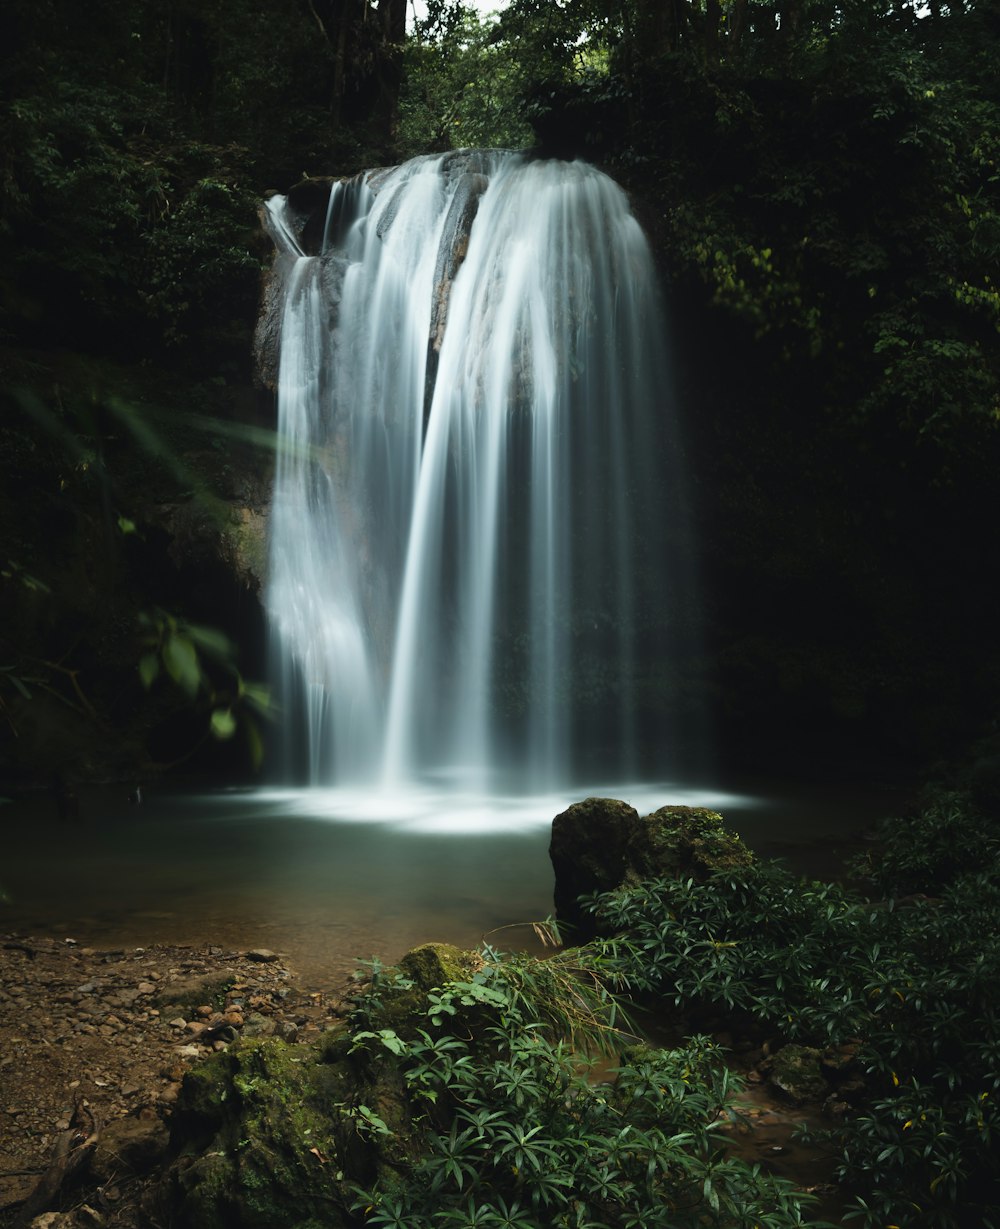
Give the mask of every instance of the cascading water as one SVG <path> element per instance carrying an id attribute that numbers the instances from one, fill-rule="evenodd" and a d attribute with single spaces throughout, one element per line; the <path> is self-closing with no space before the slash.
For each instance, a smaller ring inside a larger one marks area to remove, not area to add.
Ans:
<path id="1" fill-rule="evenodd" d="M 606 176 L 581 162 L 539 161 L 515 153 L 462 151 L 332 185 L 322 234 L 291 201 L 276 196 L 268 206 L 283 299 L 278 390 L 280 448 L 274 498 L 268 603 L 291 766 L 312 783 L 405 785 L 448 773 L 475 789 L 556 787 L 583 770 L 630 775 L 643 742 L 663 743 L 657 698 L 664 668 L 666 444 L 669 414 L 663 327 L 651 253 L 620 189 Z"/>

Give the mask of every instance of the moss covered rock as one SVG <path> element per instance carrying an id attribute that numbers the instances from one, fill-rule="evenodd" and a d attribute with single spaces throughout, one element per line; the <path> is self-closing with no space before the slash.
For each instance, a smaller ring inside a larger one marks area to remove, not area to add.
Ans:
<path id="1" fill-rule="evenodd" d="M 637 811 L 625 802 L 615 799 L 591 797 L 573 804 L 553 820 L 549 852 L 555 876 L 554 895 L 556 913 L 561 922 L 570 924 L 577 938 L 592 937 L 593 920 L 578 907 L 577 900 L 582 895 L 610 890 L 623 882 L 628 870 L 628 846 L 640 823 Z"/>
<path id="2" fill-rule="evenodd" d="M 703 879 L 715 872 L 749 865 L 754 857 L 735 832 L 728 828 L 719 812 L 671 804 L 641 818 L 631 805 L 615 799 L 589 798 L 570 807 L 554 818 L 549 852 L 555 875 L 554 899 L 558 919 L 572 928 L 572 938 L 583 942 L 597 934 L 594 917 L 579 907 L 578 897 L 649 879 L 679 876 Z"/>
<path id="3" fill-rule="evenodd" d="M 775 1054 L 770 1064 L 769 1077 L 770 1084 L 789 1100 L 796 1104 L 821 1101 L 830 1093 L 830 1086 L 823 1074 L 821 1065 L 822 1055 L 818 1048 L 796 1045 L 787 1045 Z"/>
<path id="4" fill-rule="evenodd" d="M 627 865 L 625 881 L 631 883 L 651 878 L 679 876 L 703 879 L 718 871 L 735 869 L 752 864 L 753 854 L 743 843 L 739 835 L 727 827 L 721 814 L 708 809 L 669 804 L 642 818 L 633 832 L 627 848 Z"/>
<path id="5" fill-rule="evenodd" d="M 385 1158 L 359 1107 L 376 1098 L 384 1110 L 390 1094 L 360 1072 L 348 1053 L 349 1046 L 327 1036 L 316 1046 L 294 1046 L 273 1039 L 242 1042 L 191 1070 L 185 1077 L 171 1124 L 171 1144 L 176 1157 L 161 1187 L 161 1202 L 171 1221 L 198 1229 L 223 1229 L 234 1224 L 249 1229 L 336 1229 L 356 1223 L 349 1210 L 354 1197 L 345 1183 L 347 1173 L 355 1179 L 373 1178 L 391 1158 Z M 398 1103 L 403 1106 L 402 1088 L 394 1089 Z"/>
<path id="6" fill-rule="evenodd" d="M 400 959 L 398 967 L 401 973 L 414 982 L 416 987 L 424 991 L 444 986 L 448 983 L 467 980 L 484 965 L 480 953 L 468 951 L 446 943 L 428 943 L 410 950 Z"/>
<path id="7" fill-rule="evenodd" d="M 346 1025 L 305 1046 L 274 1039 L 244 1039 L 186 1073 L 171 1122 L 172 1163 L 160 1190 L 163 1221 L 196 1229 L 339 1229 L 359 1223 L 351 1208 L 356 1196 L 353 1185 L 369 1186 L 389 1180 L 415 1158 L 419 1145 L 400 1064 L 369 1030 L 370 1044 L 357 1045 Z M 374 1027 L 409 1038 L 426 1025 L 430 991 L 470 979 L 483 964 L 480 955 L 445 944 L 426 944 L 404 955 L 397 970 L 379 971 L 368 1000 L 379 1004 Z"/>

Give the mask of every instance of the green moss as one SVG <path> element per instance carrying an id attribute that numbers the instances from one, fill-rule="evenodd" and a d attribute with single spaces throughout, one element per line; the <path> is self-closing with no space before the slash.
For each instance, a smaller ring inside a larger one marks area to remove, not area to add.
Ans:
<path id="1" fill-rule="evenodd" d="M 429 943 L 410 950 L 400 959 L 398 968 L 422 990 L 442 987 L 450 982 L 466 980 L 483 965 L 482 958 L 477 953 L 466 951 L 446 943 Z"/>
<path id="2" fill-rule="evenodd" d="M 448 983 L 468 981 L 482 965 L 482 957 L 477 953 L 463 950 L 446 943 L 429 943 L 410 950 L 400 960 L 397 968 L 402 980 L 388 984 L 383 995 L 377 1026 L 391 1028 L 404 1037 L 413 1037 L 417 1028 L 426 1024 L 425 1015 L 429 1004 L 428 991 L 445 987 Z"/>
<path id="3" fill-rule="evenodd" d="M 707 809 L 672 805 L 663 807 L 643 818 L 630 841 L 628 850 L 629 868 L 625 882 L 636 883 L 644 879 L 676 875 L 691 875 L 700 879 L 718 871 L 737 869 L 753 864 L 754 855 L 742 842 L 739 835 L 726 826 L 721 814 Z"/>
<path id="4" fill-rule="evenodd" d="M 197 1066 L 185 1078 L 174 1119 L 174 1146 L 205 1149 L 197 1160 L 178 1166 L 168 1194 L 181 1221 L 203 1229 L 235 1223 L 250 1229 L 301 1229 L 311 1221 L 331 1229 L 351 1223 L 348 1211 L 352 1197 L 342 1184 L 343 1173 L 377 1173 L 376 1160 L 365 1156 L 365 1146 L 348 1111 L 359 1095 L 357 1071 L 344 1055 L 335 1058 L 328 1043 L 323 1047 L 294 1046 L 270 1039 L 245 1041 Z"/>
<path id="5" fill-rule="evenodd" d="M 784 1047 L 774 1056 L 770 1072 L 770 1082 L 795 1103 L 821 1101 L 831 1090 L 821 1071 L 821 1051 L 812 1047 L 797 1045 L 789 1045 Z"/>

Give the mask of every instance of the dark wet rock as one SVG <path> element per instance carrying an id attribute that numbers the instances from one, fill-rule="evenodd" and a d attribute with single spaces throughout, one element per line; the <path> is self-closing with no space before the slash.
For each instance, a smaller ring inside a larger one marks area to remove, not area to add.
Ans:
<path id="1" fill-rule="evenodd" d="M 262 949 L 254 949 L 246 952 L 246 959 L 259 963 L 270 963 L 277 962 L 279 958 L 277 954 L 270 950 L 261 948 Z"/>
<path id="2" fill-rule="evenodd" d="M 770 1061 L 768 1076 L 770 1085 L 795 1104 L 823 1101 L 829 1095 L 830 1087 L 821 1070 L 822 1052 L 816 1048 L 796 1045 L 788 1045 L 779 1050 Z"/>
<path id="3" fill-rule="evenodd" d="M 180 1009 L 193 1016 L 198 1008 L 207 999 L 220 999 L 236 980 L 235 974 L 225 969 L 217 971 L 193 974 L 180 977 L 160 987 L 153 1000 L 156 1007 Z"/>
<path id="4" fill-rule="evenodd" d="M 675 805 L 665 806 L 642 818 L 625 801 L 603 798 L 589 798 L 572 806 L 554 818 L 549 852 L 555 875 L 554 899 L 558 919 L 573 928 L 572 939 L 583 942 L 599 933 L 599 923 L 578 904 L 578 897 L 656 878 L 691 877 L 702 881 L 715 872 L 751 865 L 753 856 L 734 831 L 727 828 L 721 815 L 711 810 Z"/>
<path id="5" fill-rule="evenodd" d="M 169 1133 L 164 1123 L 159 1119 L 122 1118 L 111 1123 L 101 1131 L 89 1162 L 91 1173 L 102 1183 L 112 1182 L 127 1176 L 139 1176 L 149 1173 L 165 1159 L 169 1141 Z"/>
<path id="6" fill-rule="evenodd" d="M 590 798 L 572 805 L 554 818 L 549 851 L 555 877 L 554 898 L 557 918 L 576 927 L 576 936 L 582 939 L 594 933 L 593 920 L 578 907 L 577 900 L 582 895 L 610 890 L 623 883 L 628 867 L 627 848 L 639 824 L 639 816 L 633 807 L 619 800 L 603 798 Z"/>

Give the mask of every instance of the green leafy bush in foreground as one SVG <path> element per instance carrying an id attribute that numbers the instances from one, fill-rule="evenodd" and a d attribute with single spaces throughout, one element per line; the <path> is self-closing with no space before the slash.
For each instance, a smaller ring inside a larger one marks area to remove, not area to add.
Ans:
<path id="1" fill-rule="evenodd" d="M 868 1229 L 887 1225 L 995 1229 L 1000 1225 L 1000 1009 L 1000 871 L 995 857 L 981 859 L 981 872 L 938 884 L 939 897 L 868 903 L 837 887 L 801 881 L 780 867 L 765 864 L 718 876 L 702 884 L 672 880 L 644 884 L 596 898 L 591 904 L 620 935 L 595 946 L 595 956 L 623 991 L 669 1001 L 685 1011 L 702 1004 L 746 1017 L 787 1040 L 823 1045 L 857 1040 L 866 1076 L 866 1103 L 832 1138 L 840 1150 L 839 1178 L 856 1196 L 852 1214 Z M 919 844 L 938 842 L 937 820 L 923 812 L 905 833 L 894 831 L 876 868 L 878 883 L 913 884 L 912 869 L 932 864 L 933 854 Z M 953 797 L 947 804 L 949 840 L 982 846 L 978 818 Z M 902 854 L 906 864 L 894 873 L 891 862 Z"/>
<path id="2" fill-rule="evenodd" d="M 593 1046 L 606 1045 L 615 1037 L 606 1023 L 607 998 L 595 983 L 562 978 L 559 964 L 501 957 L 487 949 L 483 966 L 468 979 L 432 990 L 423 1023 L 403 1034 L 388 1026 L 393 995 L 407 993 L 413 984 L 397 978 L 359 1001 L 354 1052 L 372 1063 L 400 1063 L 422 1133 L 421 1154 L 398 1179 L 358 1193 L 356 1208 L 368 1225 L 395 1229 L 452 1226 L 498 1229 L 680 1229 L 707 1226 L 775 1229 L 806 1224 L 802 1199 L 789 1184 L 722 1153 L 717 1134 L 735 1086 L 716 1046 L 698 1036 L 676 1051 L 630 1048 L 604 1081 L 594 1082 L 591 1062 L 560 1038 L 568 1025 Z M 362 1130 L 379 1135 L 386 1125 L 370 1111 Z"/>

